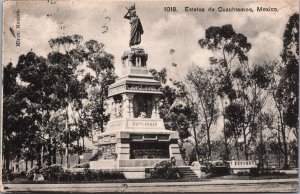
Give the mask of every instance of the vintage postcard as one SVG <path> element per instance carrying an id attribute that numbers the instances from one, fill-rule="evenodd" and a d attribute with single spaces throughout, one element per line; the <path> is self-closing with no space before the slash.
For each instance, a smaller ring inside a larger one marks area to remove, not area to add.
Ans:
<path id="1" fill-rule="evenodd" d="M 136 1 L 89 0 L 5 0 L 3 5 L 1 118 L 2 142 L 2 172 L 1 191 L 8 192 L 195 192 L 298 192 L 298 187 L 299 61 L 299 0 L 232 1 L 226 0 L 177 1 L 167 0 Z"/>

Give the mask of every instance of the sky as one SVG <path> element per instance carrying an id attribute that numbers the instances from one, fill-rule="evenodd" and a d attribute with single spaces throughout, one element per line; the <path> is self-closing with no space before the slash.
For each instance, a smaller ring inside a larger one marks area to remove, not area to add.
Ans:
<path id="1" fill-rule="evenodd" d="M 211 26 L 220 26 L 231 23 L 236 32 L 244 34 L 252 45 L 251 49 L 248 54 L 251 63 L 261 63 L 265 61 L 278 59 L 282 48 L 282 38 L 285 26 L 290 16 L 297 11 L 299 6 L 297 0 L 279 1 L 272 1 L 268 0 L 258 3 L 254 1 L 168 1 L 133 1 L 59 0 L 38 0 L 22 1 L 8 1 L 4 2 L 3 65 L 7 65 L 10 61 L 15 65 L 20 55 L 32 51 L 42 56 L 46 56 L 51 50 L 47 42 L 52 38 L 67 35 L 77 34 L 82 35 L 85 41 L 93 39 L 105 44 L 105 50 L 115 56 L 115 65 L 117 74 L 121 72 L 121 57 L 124 52 L 129 49 L 129 40 L 130 26 L 129 21 L 123 18 L 127 11 L 126 8 L 135 3 L 137 12 L 144 29 L 142 37 L 142 43 L 138 46 L 145 49 L 148 54 L 148 67 L 158 69 L 167 68 L 170 77 L 183 78 L 189 67 L 193 65 L 208 67 L 208 58 L 213 54 L 199 47 L 198 40 L 205 36 L 205 29 Z M 209 6 L 218 9 L 218 7 L 228 8 L 232 7 L 253 8 L 253 13 L 242 12 L 238 13 L 208 12 Z M 279 12 L 256 12 L 256 6 L 273 7 L 277 8 Z M 185 7 L 195 7 L 204 8 L 206 12 L 185 12 Z M 177 12 L 165 12 L 163 7 L 176 7 Z M 20 10 L 20 29 L 16 29 L 17 19 L 17 10 Z M 20 47 L 16 46 L 16 32 L 20 32 Z M 103 25 L 107 26 L 108 30 L 104 33 Z M 10 30 L 11 27 L 15 33 L 15 38 Z M 170 49 L 175 49 L 174 53 L 170 54 Z M 171 65 L 176 62 L 177 68 Z"/>

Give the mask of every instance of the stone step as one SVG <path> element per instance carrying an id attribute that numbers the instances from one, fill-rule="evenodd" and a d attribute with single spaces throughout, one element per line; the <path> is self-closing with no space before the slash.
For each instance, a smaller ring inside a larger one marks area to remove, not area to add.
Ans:
<path id="1" fill-rule="evenodd" d="M 181 177 L 188 178 L 197 178 L 197 176 L 195 175 L 188 175 L 180 174 Z"/>
<path id="2" fill-rule="evenodd" d="M 181 176 L 185 178 L 196 179 L 199 177 L 195 174 L 193 170 L 192 170 L 188 167 L 178 167 L 178 171 Z"/>
<path id="3" fill-rule="evenodd" d="M 194 174 L 194 172 L 186 172 L 178 171 L 181 173 L 190 174 Z"/>
<path id="4" fill-rule="evenodd" d="M 187 172 L 177 171 L 183 174 L 194 174 L 194 172 Z"/>
<path id="5" fill-rule="evenodd" d="M 193 173 L 184 173 L 178 172 L 185 175 L 196 175 Z"/>
<path id="6" fill-rule="evenodd" d="M 195 175 L 193 175 L 181 174 L 182 176 L 187 177 L 198 177 Z"/>
<path id="7" fill-rule="evenodd" d="M 192 170 L 179 170 L 177 171 L 184 172 L 190 172 Z"/>

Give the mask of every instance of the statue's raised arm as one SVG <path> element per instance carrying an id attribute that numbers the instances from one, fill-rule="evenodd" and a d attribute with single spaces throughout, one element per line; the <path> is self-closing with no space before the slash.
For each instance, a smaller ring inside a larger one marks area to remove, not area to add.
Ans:
<path id="1" fill-rule="evenodd" d="M 124 17 L 125 19 L 129 19 L 130 21 L 131 15 L 130 11 L 132 10 L 128 9 L 127 9 L 127 12 Z M 127 7 L 126 6 L 126 8 L 127 8 Z"/>
<path id="2" fill-rule="evenodd" d="M 129 11 L 125 14 L 124 18 L 129 19 L 130 21 L 131 26 L 130 37 L 129 45 L 130 47 L 136 45 L 140 44 L 141 40 L 141 35 L 144 33 L 143 28 L 141 22 L 139 18 L 136 14 L 136 12 L 135 5 L 134 5 L 127 9 Z"/>

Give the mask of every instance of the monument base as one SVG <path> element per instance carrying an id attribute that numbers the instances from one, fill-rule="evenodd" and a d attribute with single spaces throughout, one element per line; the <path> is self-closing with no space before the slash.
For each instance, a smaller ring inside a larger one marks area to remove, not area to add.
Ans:
<path id="1" fill-rule="evenodd" d="M 145 168 L 153 168 L 158 163 L 165 160 L 171 160 L 173 157 L 176 161 L 176 166 L 182 166 L 184 165 L 177 142 L 178 136 L 178 132 L 160 129 L 157 129 L 150 131 L 143 129 L 136 129 L 132 130 L 113 130 L 98 134 L 98 145 L 97 143 L 99 158 L 95 161 L 90 161 L 90 169 L 113 170 L 123 172 L 126 178 L 134 179 L 137 178 L 145 178 Z M 140 123 L 143 121 L 139 120 L 137 121 Z"/>
<path id="2" fill-rule="evenodd" d="M 112 169 L 117 170 L 121 168 L 126 168 L 145 167 L 153 167 L 158 163 L 165 160 L 170 160 L 168 159 L 133 159 L 129 160 L 104 160 L 90 161 L 90 169 Z M 176 161 L 176 166 L 183 166 L 183 162 L 182 160 L 180 161 Z"/>
<path id="3" fill-rule="evenodd" d="M 114 168 L 116 167 L 111 168 L 103 166 L 100 166 L 101 162 L 99 163 L 98 163 L 95 161 L 91 162 L 90 163 L 90 169 L 93 170 L 113 171 L 117 171 L 123 173 L 126 179 L 145 179 L 145 167 L 132 167 L 118 168 Z"/>

